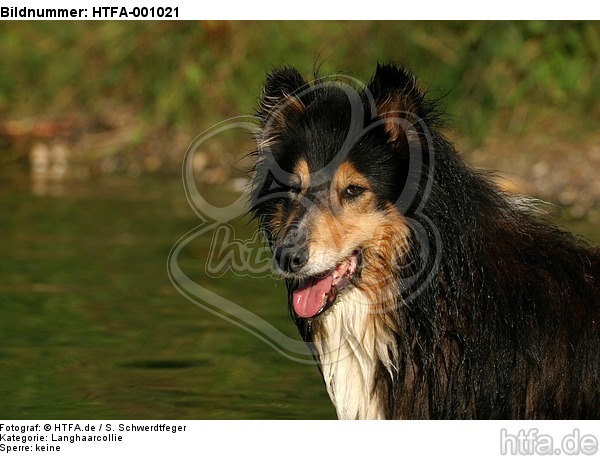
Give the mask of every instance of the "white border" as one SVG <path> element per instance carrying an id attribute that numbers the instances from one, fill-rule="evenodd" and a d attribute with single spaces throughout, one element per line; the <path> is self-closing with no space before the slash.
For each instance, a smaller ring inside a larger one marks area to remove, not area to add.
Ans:
<path id="1" fill-rule="evenodd" d="M 90 10 L 94 7 L 123 7 L 130 10 L 136 7 L 178 7 L 178 20 L 185 20 L 334 20 L 507 20 L 531 19 L 552 20 L 589 20 L 600 17 L 598 3 L 580 0 L 567 2 L 527 2 L 512 0 L 501 2 L 476 2 L 464 0 L 450 1 L 438 0 L 423 2 L 397 1 L 385 0 L 374 3 L 348 2 L 326 2 L 314 0 L 306 0 L 302 2 L 283 2 L 279 0 L 195 2 L 178 0 L 144 1 L 123 0 L 115 4 L 105 0 L 67 1 L 63 0 L 4 2 L 1 6 L 23 8 L 86 8 Z M 89 13 L 86 20 L 95 20 Z M 116 15 L 113 20 L 123 19 Z"/>
<path id="2" fill-rule="evenodd" d="M 597 421 L 390 421 L 386 422 L 298 421 L 164 421 L 106 420 L 72 421 L 31 420 L 15 421 L 1 420 L 2 425 L 39 425 L 39 431 L 22 433 L 1 431 L 6 435 L 45 436 L 47 444 L 60 446 L 60 451 L 48 454 L 97 456 L 164 455 L 203 455 L 207 454 L 243 455 L 247 454 L 299 456 L 327 454 L 351 456 L 356 455 L 364 456 L 375 454 L 469 456 L 512 454 L 534 455 L 548 454 L 546 446 L 529 445 L 522 436 L 535 436 L 549 438 L 553 445 L 551 455 L 581 454 L 598 454 L 597 446 L 595 451 L 571 451 L 574 440 L 572 436 L 589 437 L 597 441 L 600 434 Z M 122 441 L 83 443 L 58 443 L 49 441 L 52 435 L 107 435 L 120 436 Z M 120 425 L 127 426 L 178 426 L 186 430 L 175 433 L 165 431 L 118 431 Z M 95 432 L 68 430 L 76 424 L 83 429 L 87 426 L 95 426 Z M 7 454 L 41 454 L 32 450 L 24 452 L 11 452 Z M 502 443 L 502 436 L 508 434 L 511 443 Z M 22 443 L 2 441 L 6 445 L 19 445 Z M 57 425 L 66 430 L 55 431 Z M 25 444 L 35 447 L 35 442 Z M 522 442 L 515 446 L 518 438 Z"/>

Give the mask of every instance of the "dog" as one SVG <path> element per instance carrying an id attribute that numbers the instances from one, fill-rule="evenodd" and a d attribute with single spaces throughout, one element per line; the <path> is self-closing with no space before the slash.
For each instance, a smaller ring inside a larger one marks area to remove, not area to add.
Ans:
<path id="1" fill-rule="evenodd" d="M 379 64 L 367 85 L 344 77 L 331 76 L 307 82 L 294 67 L 275 68 L 267 77 L 257 111 L 258 143 L 252 179 L 251 208 L 270 246 L 278 274 L 286 280 L 291 315 L 316 360 L 339 419 L 563 419 L 600 418 L 600 250 L 550 223 L 532 199 L 507 195 L 487 175 L 468 166 L 440 131 L 443 125 L 438 101 L 432 100 L 406 68 L 396 64 Z"/>

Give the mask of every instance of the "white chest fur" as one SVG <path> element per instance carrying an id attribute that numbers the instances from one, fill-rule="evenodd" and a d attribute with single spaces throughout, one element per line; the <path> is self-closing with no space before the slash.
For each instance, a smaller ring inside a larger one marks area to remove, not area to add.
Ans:
<path id="1" fill-rule="evenodd" d="M 394 346 L 393 337 L 381 329 L 376 315 L 372 314 L 372 310 L 366 296 L 359 289 L 353 289 L 340 298 L 330 310 L 321 317 L 320 326 L 321 330 L 315 336 L 315 345 L 319 353 L 322 372 L 328 392 L 340 419 L 383 419 L 384 415 L 380 397 L 374 387 L 374 381 L 377 367 L 380 361 L 386 367 L 390 375 L 394 375 Z"/>

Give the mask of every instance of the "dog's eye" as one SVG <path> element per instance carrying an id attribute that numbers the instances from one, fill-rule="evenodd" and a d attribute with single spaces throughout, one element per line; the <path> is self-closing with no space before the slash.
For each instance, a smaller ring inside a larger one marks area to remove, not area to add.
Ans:
<path id="1" fill-rule="evenodd" d="M 358 196 L 364 192 L 365 188 L 362 187 L 357 185 L 349 185 L 345 190 L 345 195 L 349 197 L 354 197 Z"/>

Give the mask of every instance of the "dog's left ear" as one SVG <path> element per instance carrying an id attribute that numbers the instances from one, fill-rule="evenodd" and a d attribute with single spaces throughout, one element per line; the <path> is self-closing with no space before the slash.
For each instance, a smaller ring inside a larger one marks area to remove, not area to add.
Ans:
<path id="1" fill-rule="evenodd" d="M 367 89 L 375 102 L 378 116 L 384 123 L 384 129 L 389 136 L 389 142 L 403 141 L 405 138 L 409 143 L 418 142 L 424 126 L 428 123 L 434 110 L 435 104 L 426 100 L 425 93 L 421 91 L 415 78 L 410 72 L 403 67 L 391 64 L 382 65 L 378 64 L 376 71 L 368 85 Z"/>
<path id="2" fill-rule="evenodd" d="M 262 95 L 260 99 L 258 117 L 263 128 L 271 121 L 271 127 L 276 127 L 284 124 L 288 116 L 304 112 L 305 106 L 297 94 L 309 85 L 295 68 L 287 67 L 275 69 L 267 76 Z"/>

